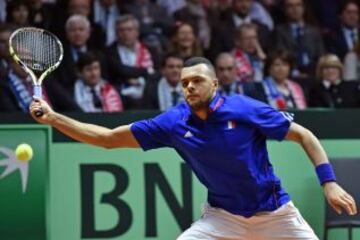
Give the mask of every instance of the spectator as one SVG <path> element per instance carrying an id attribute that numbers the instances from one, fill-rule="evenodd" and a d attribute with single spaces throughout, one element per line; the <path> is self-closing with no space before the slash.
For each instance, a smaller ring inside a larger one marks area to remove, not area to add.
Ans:
<path id="1" fill-rule="evenodd" d="M 158 109 L 164 111 L 171 107 L 175 106 L 184 100 L 180 79 L 180 75 L 183 65 L 183 61 L 182 57 L 178 55 L 173 53 L 168 53 L 164 58 L 162 65 L 161 71 L 161 75 L 154 78 L 149 81 L 146 87 L 144 97 L 144 102 L 143 107 L 153 109 Z"/>
<path id="2" fill-rule="evenodd" d="M 0 23 L 4 23 L 6 19 L 6 13 L 7 5 L 7 1 L 0 1 Z"/>
<path id="3" fill-rule="evenodd" d="M 358 42 L 357 42 L 354 48 L 354 50 L 347 53 L 344 59 L 343 78 L 346 81 L 359 81 L 360 79 L 360 41 Z"/>
<path id="4" fill-rule="evenodd" d="M 283 4 L 283 0 L 258 0 L 265 8 L 269 13 L 272 18 L 275 25 L 280 24 L 285 22 L 285 18 L 284 13 L 281 6 Z"/>
<path id="5" fill-rule="evenodd" d="M 76 80 L 74 87 L 74 98 L 79 107 L 85 112 L 119 112 L 123 111 L 123 107 L 121 99 L 119 94 L 112 85 L 101 77 L 101 66 L 100 61 L 96 54 L 91 52 L 89 52 L 81 55 L 77 63 L 77 68 L 79 72 L 79 79 Z"/>
<path id="6" fill-rule="evenodd" d="M 237 29 L 235 37 L 235 49 L 232 50 L 232 54 L 233 54 L 236 61 L 236 71 L 237 75 L 241 82 L 250 81 L 254 81 L 259 82 L 263 80 L 263 75 L 264 61 L 266 56 L 259 43 L 257 31 L 257 27 L 253 24 L 243 24 Z"/>
<path id="7" fill-rule="evenodd" d="M 115 22 L 117 18 L 120 14 L 121 12 L 116 3 L 115 0 L 94 0 L 94 22 L 101 26 L 103 31 L 106 33 L 106 46 L 108 46 L 112 44 L 116 39 L 115 26 Z"/>
<path id="8" fill-rule="evenodd" d="M 54 5 L 49 3 L 44 3 L 44 1 L 42 0 L 30 0 L 30 22 L 32 26 L 42 28 L 49 30 L 50 30 L 51 24 L 53 20 L 54 14 Z"/>
<path id="9" fill-rule="evenodd" d="M 236 72 L 236 64 L 235 59 L 232 54 L 224 52 L 225 53 L 220 53 L 216 59 L 215 64 L 216 75 L 217 75 L 219 83 L 219 91 L 222 96 L 228 96 L 236 94 L 241 94 L 242 92 L 241 83 L 237 77 Z"/>
<path id="10" fill-rule="evenodd" d="M 322 38 L 319 29 L 306 23 L 304 18 L 305 8 L 303 0 L 284 0 L 285 13 L 287 17 L 287 23 L 278 26 L 275 31 L 275 40 L 274 44 L 276 48 L 282 48 L 292 52 L 296 57 L 296 62 L 292 74 L 293 77 L 301 81 L 309 78 L 314 75 L 316 63 L 319 57 L 323 54 L 324 50 Z"/>
<path id="11" fill-rule="evenodd" d="M 169 16 L 173 16 L 173 15 L 176 11 L 180 9 L 186 5 L 186 0 L 157 0 L 156 2 L 158 5 L 163 7 L 166 11 L 168 15 Z"/>
<path id="12" fill-rule="evenodd" d="M 148 0 L 133 0 L 135 1 L 131 4 L 126 5 L 127 12 L 131 14 L 137 18 L 140 24 L 140 34 L 141 38 L 146 45 L 150 45 L 158 50 L 158 54 L 162 54 L 163 50 L 165 47 L 167 41 L 166 36 L 168 36 L 174 21 L 173 20 L 172 16 L 169 16 L 164 8 Z"/>
<path id="13" fill-rule="evenodd" d="M 66 37 L 64 26 L 68 18 L 73 15 L 81 15 L 87 18 L 90 22 L 91 30 L 90 38 L 88 41 L 91 46 L 96 46 L 96 48 L 101 49 L 105 48 L 106 35 L 99 24 L 91 21 L 92 17 L 91 16 L 91 0 L 69 0 L 64 2 L 68 3 L 64 5 L 63 1 L 59 1 L 57 7 L 58 11 L 56 11 L 57 15 L 54 20 L 52 28 L 52 32 L 54 32 L 61 40 L 65 41 Z"/>
<path id="14" fill-rule="evenodd" d="M 268 76 L 262 83 L 249 83 L 244 85 L 244 94 L 265 102 L 275 108 L 280 110 L 291 109 L 298 109 L 302 110 L 306 108 L 307 105 L 304 93 L 300 85 L 293 81 L 289 79 L 292 64 L 292 60 L 290 54 L 283 50 L 277 50 L 271 54 L 267 60 L 265 69 Z"/>
<path id="15" fill-rule="evenodd" d="M 320 57 L 317 67 L 317 74 L 318 83 L 314 87 L 310 93 L 310 100 L 309 102 L 311 107 L 341 108 L 354 108 L 360 106 L 360 90 L 358 82 L 347 82 L 342 80 L 341 76 L 343 67 L 341 61 L 336 55 L 332 54 L 328 54 Z"/>
<path id="16" fill-rule="evenodd" d="M 11 34 L 15 29 L 15 27 L 11 25 L 7 24 L 1 24 L 0 27 L 0 79 L 4 79 L 4 78 L 7 74 L 9 62 L 11 58 L 9 51 L 9 41 Z"/>
<path id="17" fill-rule="evenodd" d="M 340 23 L 335 30 L 331 32 L 327 38 L 327 43 L 328 43 L 327 47 L 330 52 L 336 54 L 342 61 L 348 52 L 353 51 L 356 44 L 359 40 L 359 7 L 357 1 L 348 1 L 341 5 L 340 13 L 339 20 L 340 18 Z"/>
<path id="18" fill-rule="evenodd" d="M 29 111 L 29 107 L 32 101 L 32 96 L 34 95 L 33 88 L 32 80 L 28 73 L 19 66 L 13 59 L 9 61 L 7 76 L 6 74 L 5 78 L 0 80 L 1 86 L 0 103 L 0 112 L 9 112 L 20 111 L 28 113 Z M 43 88 L 43 99 L 49 102 L 45 88 Z"/>
<path id="19" fill-rule="evenodd" d="M 173 34 L 171 39 L 171 43 L 169 47 L 169 51 L 177 54 L 183 58 L 185 60 L 190 57 L 195 56 L 202 56 L 203 52 L 199 42 L 198 42 L 191 25 L 187 23 L 178 22 L 176 26 L 175 25 L 175 30 Z"/>
<path id="20" fill-rule="evenodd" d="M 65 25 L 66 35 L 66 39 L 67 39 L 64 43 L 64 58 L 59 70 L 60 78 L 61 83 L 67 88 L 72 87 L 74 82 L 77 78 L 75 65 L 78 59 L 80 54 L 87 52 L 89 50 L 94 49 L 89 43 L 90 36 L 91 32 L 91 28 L 90 23 L 88 19 L 82 15 L 72 15 L 67 21 Z M 105 60 L 102 60 L 101 63 L 102 63 L 103 71 L 106 69 Z M 106 71 L 105 74 L 106 77 Z"/>
<path id="21" fill-rule="evenodd" d="M 235 44 L 234 42 L 236 29 L 240 27 L 243 23 L 251 23 L 257 26 L 258 30 L 259 38 L 259 42 L 263 49 L 267 49 L 269 40 L 270 32 L 269 28 L 265 25 L 259 22 L 251 16 L 251 8 L 254 0 L 233 0 L 231 8 L 222 15 L 217 27 L 216 25 L 212 31 L 211 46 L 208 53 L 209 57 L 213 60 L 220 52 L 226 52 L 230 51 L 234 48 Z"/>
<path id="22" fill-rule="evenodd" d="M 123 97 L 125 109 L 130 108 L 141 108 L 141 100 L 143 96 L 146 81 L 154 72 L 154 60 L 150 50 L 139 40 L 139 22 L 133 15 L 122 15 L 117 19 L 116 24 L 117 41 L 109 48 L 107 54 L 110 73 L 110 79 L 121 88 L 121 94 Z"/>
<path id="23" fill-rule="evenodd" d="M 210 26 L 208 20 L 208 14 L 206 10 L 202 4 L 201 0 L 187 0 L 185 6 L 174 13 L 175 19 L 178 21 L 185 22 L 189 23 L 192 27 L 202 47 L 206 49 L 210 46 L 211 31 Z"/>
<path id="24" fill-rule="evenodd" d="M 274 28 L 274 22 L 271 16 L 264 6 L 260 3 L 257 1 L 253 1 L 251 6 L 250 13 L 251 18 L 261 23 L 266 26 L 271 32 Z"/>
<path id="25" fill-rule="evenodd" d="M 14 1 L 9 1 L 7 4 L 7 17 L 6 22 L 14 25 L 18 27 L 24 27 L 29 25 L 29 17 L 30 11 L 29 6 L 25 0 L 12 0 Z"/>

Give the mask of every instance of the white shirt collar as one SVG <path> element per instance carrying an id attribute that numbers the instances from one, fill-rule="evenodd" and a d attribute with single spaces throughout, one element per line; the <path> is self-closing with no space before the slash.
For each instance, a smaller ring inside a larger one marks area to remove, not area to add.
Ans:
<path id="1" fill-rule="evenodd" d="M 340 79 L 335 82 L 336 83 L 331 83 L 331 81 L 325 79 L 321 81 L 323 82 L 322 83 L 325 88 L 328 89 L 332 86 L 330 85 L 338 85 L 342 82 L 341 81 Z"/>
<path id="2" fill-rule="evenodd" d="M 251 21 L 251 17 L 248 15 L 247 17 L 243 18 L 239 17 L 237 14 L 233 14 L 232 17 L 236 27 L 240 26 L 245 23 L 249 23 L 253 22 Z"/>

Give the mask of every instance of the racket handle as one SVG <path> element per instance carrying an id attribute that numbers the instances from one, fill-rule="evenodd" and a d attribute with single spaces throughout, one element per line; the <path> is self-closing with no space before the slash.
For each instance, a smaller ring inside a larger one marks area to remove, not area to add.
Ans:
<path id="1" fill-rule="evenodd" d="M 34 95 L 35 96 L 39 98 L 42 98 L 42 90 L 41 85 L 34 85 L 33 89 Z"/>
<path id="2" fill-rule="evenodd" d="M 34 95 L 35 96 L 39 98 L 42 98 L 42 90 L 41 85 L 34 85 L 33 89 Z M 35 116 L 37 117 L 41 117 L 43 114 L 43 112 L 41 108 L 40 110 L 35 112 Z"/>

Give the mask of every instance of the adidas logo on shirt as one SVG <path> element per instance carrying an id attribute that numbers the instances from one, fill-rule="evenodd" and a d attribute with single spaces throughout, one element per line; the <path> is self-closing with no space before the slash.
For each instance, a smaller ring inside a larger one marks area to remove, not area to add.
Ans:
<path id="1" fill-rule="evenodd" d="M 193 134 L 189 131 L 187 131 L 184 136 L 186 138 L 193 137 Z"/>

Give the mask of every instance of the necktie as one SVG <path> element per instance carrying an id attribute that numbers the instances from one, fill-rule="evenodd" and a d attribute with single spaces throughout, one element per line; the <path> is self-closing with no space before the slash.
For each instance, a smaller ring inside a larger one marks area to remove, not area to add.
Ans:
<path id="1" fill-rule="evenodd" d="M 103 27 L 105 31 L 107 30 L 108 26 L 108 24 L 110 16 L 110 10 L 111 9 L 107 8 L 105 10 L 105 15 L 103 23 Z"/>
<path id="2" fill-rule="evenodd" d="M 355 30 L 351 30 L 350 35 L 352 43 L 352 47 L 353 46 L 352 48 L 354 47 L 357 41 L 357 39 L 356 35 Z"/>
<path id="3" fill-rule="evenodd" d="M 91 92 L 93 100 L 93 105 L 94 103 L 95 108 L 102 109 L 102 104 L 101 100 L 96 93 L 95 89 L 93 88 L 91 88 Z"/>
<path id="4" fill-rule="evenodd" d="M 172 96 L 172 106 L 175 106 L 177 104 L 179 96 L 179 93 L 175 90 L 173 90 L 171 94 Z"/>
<path id="5" fill-rule="evenodd" d="M 297 62 L 298 62 L 300 66 L 307 66 L 310 62 L 310 60 L 306 51 L 303 44 L 304 29 L 302 26 L 298 25 L 295 28 L 295 37 L 297 45 Z"/>

